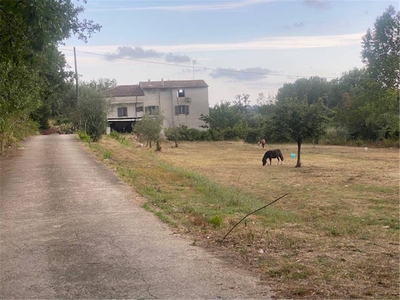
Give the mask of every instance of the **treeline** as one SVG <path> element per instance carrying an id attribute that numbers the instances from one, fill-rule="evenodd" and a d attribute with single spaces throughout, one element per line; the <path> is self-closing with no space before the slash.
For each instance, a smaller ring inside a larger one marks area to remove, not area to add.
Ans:
<path id="1" fill-rule="evenodd" d="M 383 145 L 398 146 L 399 136 L 399 77 L 400 37 L 399 33 L 400 21 L 400 13 L 395 11 L 392 5 L 381 16 L 377 18 L 373 30 L 369 29 L 362 40 L 362 48 L 361 57 L 366 66 L 360 70 L 356 68 L 345 73 L 339 78 L 329 81 L 321 77 L 301 78 L 292 83 L 287 83 L 279 89 L 276 96 L 266 99 L 263 94 L 259 94 L 256 105 L 251 105 L 247 94 L 237 95 L 234 102 L 221 102 L 210 109 L 210 115 L 200 117 L 209 129 L 203 133 L 184 127 L 167 131 L 167 135 L 171 140 L 177 136 L 181 139 L 200 139 L 221 140 L 238 138 L 250 142 L 255 142 L 260 139 L 266 139 L 271 142 L 284 142 L 294 140 L 300 146 L 303 141 L 339 144 L 370 142 L 379 142 Z"/>
<path id="2" fill-rule="evenodd" d="M 71 92 L 71 85 L 75 73 L 67 71 L 67 65 L 64 56 L 58 50 L 58 45 L 73 34 L 85 42 L 94 33 L 100 30 L 101 26 L 89 20 L 79 20 L 78 15 L 84 11 L 83 6 L 75 6 L 71 0 L 18 0 L 1 0 L 0 5 L 0 153 L 7 146 L 35 132 L 39 129 L 45 129 L 49 127 L 48 119 L 64 110 L 66 105 L 72 104 L 63 102 L 66 95 L 77 98 Z"/>
<path id="3" fill-rule="evenodd" d="M 362 60 L 365 64 L 364 68 L 350 70 L 337 79 L 329 81 L 321 77 L 302 78 L 284 85 L 273 99 L 260 94 L 255 105 L 250 105 L 248 94 L 238 95 L 233 102 L 221 102 L 210 109 L 210 115 L 200 117 L 208 129 L 204 131 L 182 127 L 165 130 L 167 137 L 174 140 L 209 140 L 242 139 L 252 143 L 262 138 L 274 142 L 296 141 L 300 149 L 301 143 L 307 141 L 343 144 L 352 141 L 383 141 L 398 145 L 399 133 L 399 98 L 400 14 L 391 5 L 381 16 L 377 18 L 373 29 L 368 29 L 362 40 Z M 62 41 L 74 35 L 86 42 L 91 35 L 102 27 L 90 20 L 79 20 L 79 16 L 84 10 L 83 6 L 75 6 L 71 0 L 1 0 L 0 5 L 0 153 L 9 145 L 39 130 L 47 130 L 50 126 L 49 119 L 58 119 L 59 123 L 68 123 L 71 127 L 82 130 L 95 142 L 105 132 L 107 108 L 104 90 L 116 85 L 115 80 L 103 79 L 80 84 L 79 99 L 74 86 L 75 73 L 68 71 L 65 58 L 58 48 Z"/>

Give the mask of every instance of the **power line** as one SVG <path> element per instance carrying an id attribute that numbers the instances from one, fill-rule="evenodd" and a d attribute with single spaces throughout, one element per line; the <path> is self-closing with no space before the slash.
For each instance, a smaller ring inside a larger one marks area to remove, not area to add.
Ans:
<path id="1" fill-rule="evenodd" d="M 84 54 L 99 56 L 112 59 L 121 59 L 140 62 L 146 63 L 178 67 L 185 68 L 193 68 L 194 70 L 194 65 L 185 65 L 172 63 L 152 61 L 127 57 L 120 56 L 112 54 L 101 54 L 92 52 L 84 51 L 77 50 L 76 52 Z M 251 71 L 221 68 L 202 67 L 197 69 L 216 71 L 221 71 L 225 72 L 238 73 L 258 75 L 273 76 L 288 77 L 292 77 L 301 78 L 308 77 L 310 76 L 299 75 L 287 74 L 271 73 Z M 62 51 L 74 51 L 69 49 L 59 49 Z M 336 78 L 338 77 L 322 76 L 325 78 Z"/>

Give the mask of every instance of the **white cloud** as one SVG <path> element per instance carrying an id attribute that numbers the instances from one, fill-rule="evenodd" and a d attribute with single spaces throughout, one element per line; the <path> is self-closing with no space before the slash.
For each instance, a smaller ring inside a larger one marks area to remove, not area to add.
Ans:
<path id="1" fill-rule="evenodd" d="M 360 45 L 362 37 L 365 33 L 357 33 L 353 34 L 337 35 L 315 36 L 303 36 L 281 37 L 276 37 L 262 38 L 255 40 L 246 42 L 238 43 L 200 44 L 166 45 L 141 46 L 142 49 L 147 48 L 152 50 L 143 50 L 146 51 L 154 51 L 168 53 L 181 52 L 199 52 L 222 51 L 256 50 L 296 49 L 317 48 L 327 48 Z M 87 52 L 99 54 L 106 54 L 114 52 L 121 46 L 117 45 L 109 45 L 107 46 L 81 46 L 76 50 L 82 52 L 82 53 Z M 61 50 L 66 47 L 60 47 Z"/>
<path id="2" fill-rule="evenodd" d="M 186 55 L 182 55 L 170 53 L 168 53 L 165 58 L 165 59 L 167 62 L 176 63 L 189 63 L 191 62 L 191 58 L 190 57 Z"/>

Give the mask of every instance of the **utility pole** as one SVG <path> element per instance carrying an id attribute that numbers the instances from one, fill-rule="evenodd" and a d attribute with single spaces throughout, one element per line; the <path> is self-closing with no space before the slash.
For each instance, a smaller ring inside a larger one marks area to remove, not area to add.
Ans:
<path id="1" fill-rule="evenodd" d="M 193 81 L 195 78 L 195 69 L 194 66 L 196 62 L 197 64 L 197 60 L 192 60 L 193 68 Z"/>
<path id="2" fill-rule="evenodd" d="M 79 98 L 79 92 L 78 75 L 77 67 L 76 50 L 74 46 L 73 50 L 74 48 L 74 56 L 75 72 L 76 88 L 76 100 L 78 104 Z"/>

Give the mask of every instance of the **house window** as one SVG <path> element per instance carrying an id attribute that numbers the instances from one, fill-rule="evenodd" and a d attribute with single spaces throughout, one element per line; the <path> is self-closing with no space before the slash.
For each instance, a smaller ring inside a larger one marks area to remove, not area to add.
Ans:
<path id="1" fill-rule="evenodd" d="M 143 106 L 137 106 L 136 109 L 137 114 L 139 112 L 143 112 Z"/>
<path id="2" fill-rule="evenodd" d="M 158 106 L 146 106 L 145 109 L 145 113 L 148 113 L 150 115 L 155 115 L 158 111 Z"/>
<path id="3" fill-rule="evenodd" d="M 120 107 L 117 109 L 118 115 L 118 117 L 126 117 L 127 115 L 127 107 Z"/>
<path id="4" fill-rule="evenodd" d="M 179 114 L 189 115 L 189 106 L 187 105 L 177 105 L 179 106 L 175 106 L 175 115 L 181 115 Z"/>
<path id="5" fill-rule="evenodd" d="M 177 91 L 177 97 L 182 98 L 180 97 L 185 97 L 185 90 L 183 89 L 181 89 Z"/>

